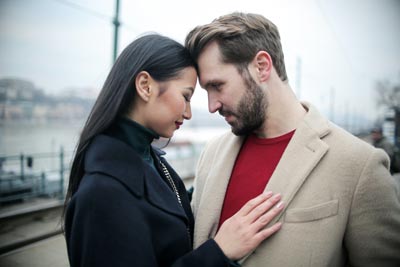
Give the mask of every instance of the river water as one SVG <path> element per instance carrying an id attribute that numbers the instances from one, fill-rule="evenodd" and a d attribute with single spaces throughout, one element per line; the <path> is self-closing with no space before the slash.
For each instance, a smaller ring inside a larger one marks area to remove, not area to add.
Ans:
<path id="1" fill-rule="evenodd" d="M 62 147 L 65 152 L 65 167 L 69 166 L 79 135 L 84 123 L 83 119 L 82 121 L 59 122 L 61 121 L 46 122 L 10 121 L 0 123 L 0 157 L 9 156 L 16 156 L 23 154 L 27 156 L 33 155 L 34 157 L 34 169 L 42 171 L 57 170 L 60 166 L 60 160 L 58 156 Z M 191 147 L 179 147 L 179 149 L 171 145 L 165 148 L 167 152 L 166 157 L 181 176 L 191 176 L 194 172 L 195 165 L 199 155 L 207 140 L 227 130 L 227 128 L 215 127 L 205 127 L 195 128 L 185 126 L 174 134 L 172 141 L 191 143 Z M 8 158 L 3 166 L 3 170 L 10 171 L 10 170 L 18 172 L 20 169 L 20 162 L 17 157 L 11 165 Z M 35 157 L 36 153 L 54 153 L 54 157 L 43 159 L 39 157 Z"/>
<path id="2" fill-rule="evenodd" d="M 60 122 L 40 122 L 18 121 L 8 121 L 0 124 L 0 155 L 17 155 L 21 153 L 28 154 L 48 152 L 58 152 L 62 146 L 67 151 L 72 151 L 76 145 L 83 122 L 84 121 Z"/>

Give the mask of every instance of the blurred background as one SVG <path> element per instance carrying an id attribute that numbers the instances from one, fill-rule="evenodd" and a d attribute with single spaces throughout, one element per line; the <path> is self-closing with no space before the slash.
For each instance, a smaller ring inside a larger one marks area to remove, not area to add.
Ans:
<path id="1" fill-rule="evenodd" d="M 400 0 L 394 0 L 261 0 L 238 1 L 234 0 L 203 1 L 157 0 L 142 1 L 124 0 L 0 0 L 0 220 L 0 263 L 17 266 L 27 260 L 32 267 L 34 258 L 40 256 L 43 265 L 43 255 L 34 250 L 20 250 L 23 246 L 60 234 L 58 218 L 68 176 L 70 162 L 80 130 L 116 57 L 131 41 L 146 32 L 157 32 L 183 43 L 186 35 L 196 25 L 208 23 L 218 16 L 237 11 L 262 14 L 276 24 L 280 30 L 289 82 L 299 99 L 313 103 L 326 117 L 355 135 L 372 144 L 371 129 L 379 129 L 396 152 L 399 145 L 400 117 Z M 206 92 L 198 87 L 192 99 L 193 118 L 177 131 L 167 149 L 167 158 L 185 180 L 187 187 L 191 185 L 196 161 L 206 141 L 213 136 L 230 129 L 218 115 L 208 113 Z M 47 255 L 56 255 L 54 259 L 47 256 L 54 266 L 66 266 L 65 248 L 53 244 L 63 244 L 60 238 L 47 243 Z M 48 251 L 60 248 L 52 254 Z"/>

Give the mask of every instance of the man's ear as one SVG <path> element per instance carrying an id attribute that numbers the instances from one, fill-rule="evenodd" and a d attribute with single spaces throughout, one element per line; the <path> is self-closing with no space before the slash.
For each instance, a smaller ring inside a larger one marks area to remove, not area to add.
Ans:
<path id="1" fill-rule="evenodd" d="M 261 82 L 264 82 L 269 79 L 272 70 L 273 64 L 271 56 L 265 51 L 259 51 L 256 55 L 253 60 L 253 64 L 256 69 L 258 78 L 259 78 Z"/>
<path id="2" fill-rule="evenodd" d="M 151 86 L 150 87 L 152 78 L 149 73 L 145 71 L 141 71 L 137 76 L 135 80 L 135 85 L 137 93 L 140 98 L 146 102 L 148 102 L 152 93 Z"/>

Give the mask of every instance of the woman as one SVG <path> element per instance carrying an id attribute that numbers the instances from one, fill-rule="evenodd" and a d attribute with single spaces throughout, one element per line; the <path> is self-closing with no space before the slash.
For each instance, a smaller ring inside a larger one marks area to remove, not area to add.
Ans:
<path id="1" fill-rule="evenodd" d="M 282 209 L 282 205 L 272 208 L 279 200 L 279 194 L 271 198 L 272 193 L 261 195 L 245 206 L 221 227 L 215 239 L 211 239 L 195 250 L 192 250 L 193 217 L 184 185 L 175 172 L 162 157 L 162 152 L 151 147 L 151 142 L 160 137 L 170 138 L 185 120 L 191 118 L 190 100 L 196 87 L 197 74 L 192 60 L 184 47 L 169 38 L 153 34 L 139 38 L 129 45 L 121 54 L 114 65 L 83 129 L 73 161 L 66 201 L 65 230 L 69 259 L 72 266 L 236 266 L 234 261 L 244 256 L 253 249 L 262 241 L 280 228 L 280 224 L 262 229 Z"/>

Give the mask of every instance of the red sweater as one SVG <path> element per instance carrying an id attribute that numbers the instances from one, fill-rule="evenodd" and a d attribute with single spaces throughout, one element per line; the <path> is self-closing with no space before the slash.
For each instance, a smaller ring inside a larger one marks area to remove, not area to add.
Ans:
<path id="1" fill-rule="evenodd" d="M 259 138 L 254 135 L 250 135 L 245 141 L 236 160 L 227 189 L 220 217 L 219 226 L 220 227 L 222 223 L 236 213 L 246 202 L 262 193 L 264 190 L 278 163 L 294 132 L 293 131 L 278 137 L 272 138 Z"/>

